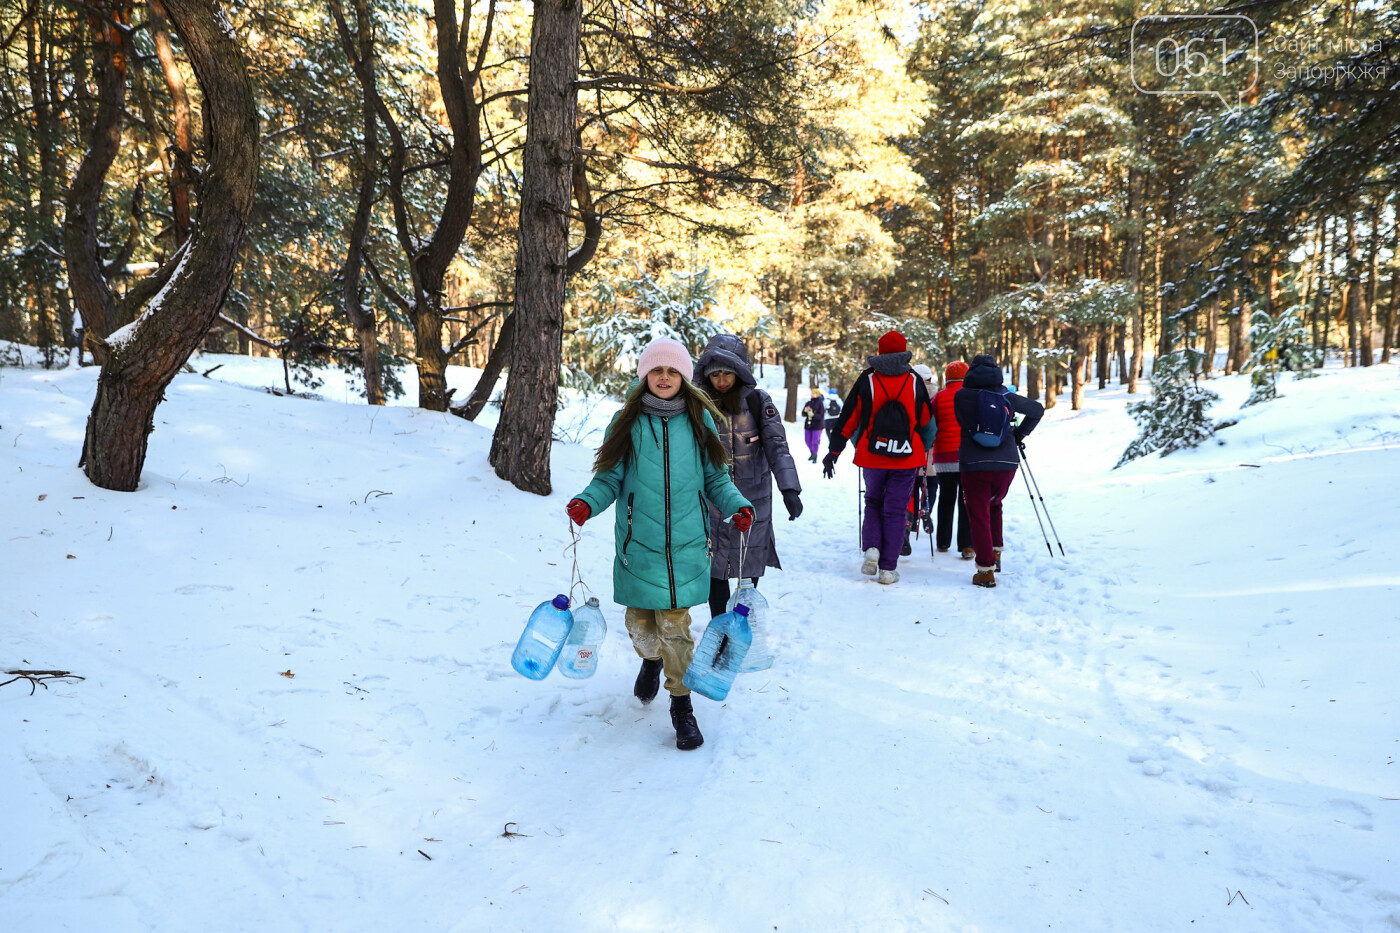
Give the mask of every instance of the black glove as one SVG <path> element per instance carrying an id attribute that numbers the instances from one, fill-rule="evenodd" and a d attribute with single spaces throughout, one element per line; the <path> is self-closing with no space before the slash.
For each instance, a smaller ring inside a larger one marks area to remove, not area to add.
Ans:
<path id="1" fill-rule="evenodd" d="M 793 490 L 784 490 L 781 493 L 784 504 L 788 512 L 790 521 L 795 519 L 800 516 L 803 510 L 803 506 L 797 491 Z"/>
<path id="2" fill-rule="evenodd" d="M 1025 441 L 1023 436 L 1018 435 L 1014 435 L 1015 442 L 1018 449 L 1023 457 L 1025 453 Z"/>
<path id="3" fill-rule="evenodd" d="M 829 453 L 822 459 L 823 475 L 826 478 L 834 478 L 834 468 L 839 457 L 839 453 L 834 451 Z"/>

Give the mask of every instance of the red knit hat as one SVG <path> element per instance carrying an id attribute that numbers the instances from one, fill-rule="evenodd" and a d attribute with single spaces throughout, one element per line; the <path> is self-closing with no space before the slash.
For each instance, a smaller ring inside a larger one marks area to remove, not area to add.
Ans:
<path id="1" fill-rule="evenodd" d="M 945 368 L 945 381 L 955 381 L 963 379 L 968 371 L 969 367 L 967 363 L 960 360 L 949 363 Z"/>
<path id="2" fill-rule="evenodd" d="M 904 336 L 896 330 L 890 330 L 880 337 L 878 344 L 878 351 L 880 355 L 907 352 L 907 342 Z"/>

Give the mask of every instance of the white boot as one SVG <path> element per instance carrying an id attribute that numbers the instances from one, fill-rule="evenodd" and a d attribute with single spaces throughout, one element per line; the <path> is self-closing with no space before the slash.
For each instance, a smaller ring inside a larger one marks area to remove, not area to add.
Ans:
<path id="1" fill-rule="evenodd" d="M 877 578 L 877 582 L 881 584 L 892 584 L 898 582 L 899 575 L 897 570 L 890 570 L 880 569 Z"/>
<path id="2" fill-rule="evenodd" d="M 877 574 L 879 555 L 879 548 L 872 548 L 865 549 L 863 562 L 861 568 L 861 574 L 873 576 Z"/>

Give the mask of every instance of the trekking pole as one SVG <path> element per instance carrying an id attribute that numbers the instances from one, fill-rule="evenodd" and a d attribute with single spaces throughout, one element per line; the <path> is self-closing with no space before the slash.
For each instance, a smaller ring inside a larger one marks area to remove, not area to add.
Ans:
<path id="1" fill-rule="evenodd" d="M 926 530 L 929 543 L 931 560 L 935 559 L 935 554 L 933 501 L 929 489 L 927 472 L 924 478 L 924 494 L 926 506 L 927 519 L 929 524 Z"/>
<path id="2" fill-rule="evenodd" d="M 1045 531 L 1044 523 L 1041 521 L 1039 509 L 1037 508 L 1035 498 L 1032 493 L 1026 471 L 1022 471 L 1028 494 L 1044 539 L 1047 546 L 1047 551 L 1053 559 L 1054 551 L 1050 544 L 1048 536 Z"/>
<path id="3" fill-rule="evenodd" d="M 1049 522 L 1052 533 L 1054 533 L 1056 543 L 1059 547 L 1062 556 L 1066 556 L 1064 549 L 1049 513 L 1043 498 L 1040 494 L 1039 486 L 1032 472 L 1026 459 L 1024 449 L 1017 447 L 1020 451 L 1021 461 L 1025 467 L 1031 483 L 1034 484 L 1035 494 L 1040 500 L 1040 504 L 1045 513 L 1045 519 Z"/>
<path id="4" fill-rule="evenodd" d="M 857 466 L 858 483 L 857 490 L 857 533 L 858 549 L 863 550 L 863 542 L 862 538 L 863 530 L 863 516 L 862 512 L 863 490 L 863 471 Z"/>

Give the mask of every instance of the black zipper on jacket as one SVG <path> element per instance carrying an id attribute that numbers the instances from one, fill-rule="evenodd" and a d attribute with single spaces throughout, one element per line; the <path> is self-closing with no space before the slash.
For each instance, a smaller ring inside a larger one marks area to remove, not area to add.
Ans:
<path id="1" fill-rule="evenodd" d="M 704 493 L 702 491 L 697 493 L 699 501 L 701 519 L 704 525 L 706 545 L 707 558 L 712 557 L 713 553 L 712 539 L 710 532 L 711 527 L 708 508 Z"/>
<path id="2" fill-rule="evenodd" d="M 668 416 L 662 416 L 662 431 L 665 521 L 665 553 L 672 610 L 678 608 L 672 553 L 671 498 Z"/>
<path id="3" fill-rule="evenodd" d="M 633 535 L 633 502 L 635 493 L 629 493 L 627 508 L 627 533 L 622 548 L 623 562 L 626 566 L 626 556 L 627 548 Z"/>

